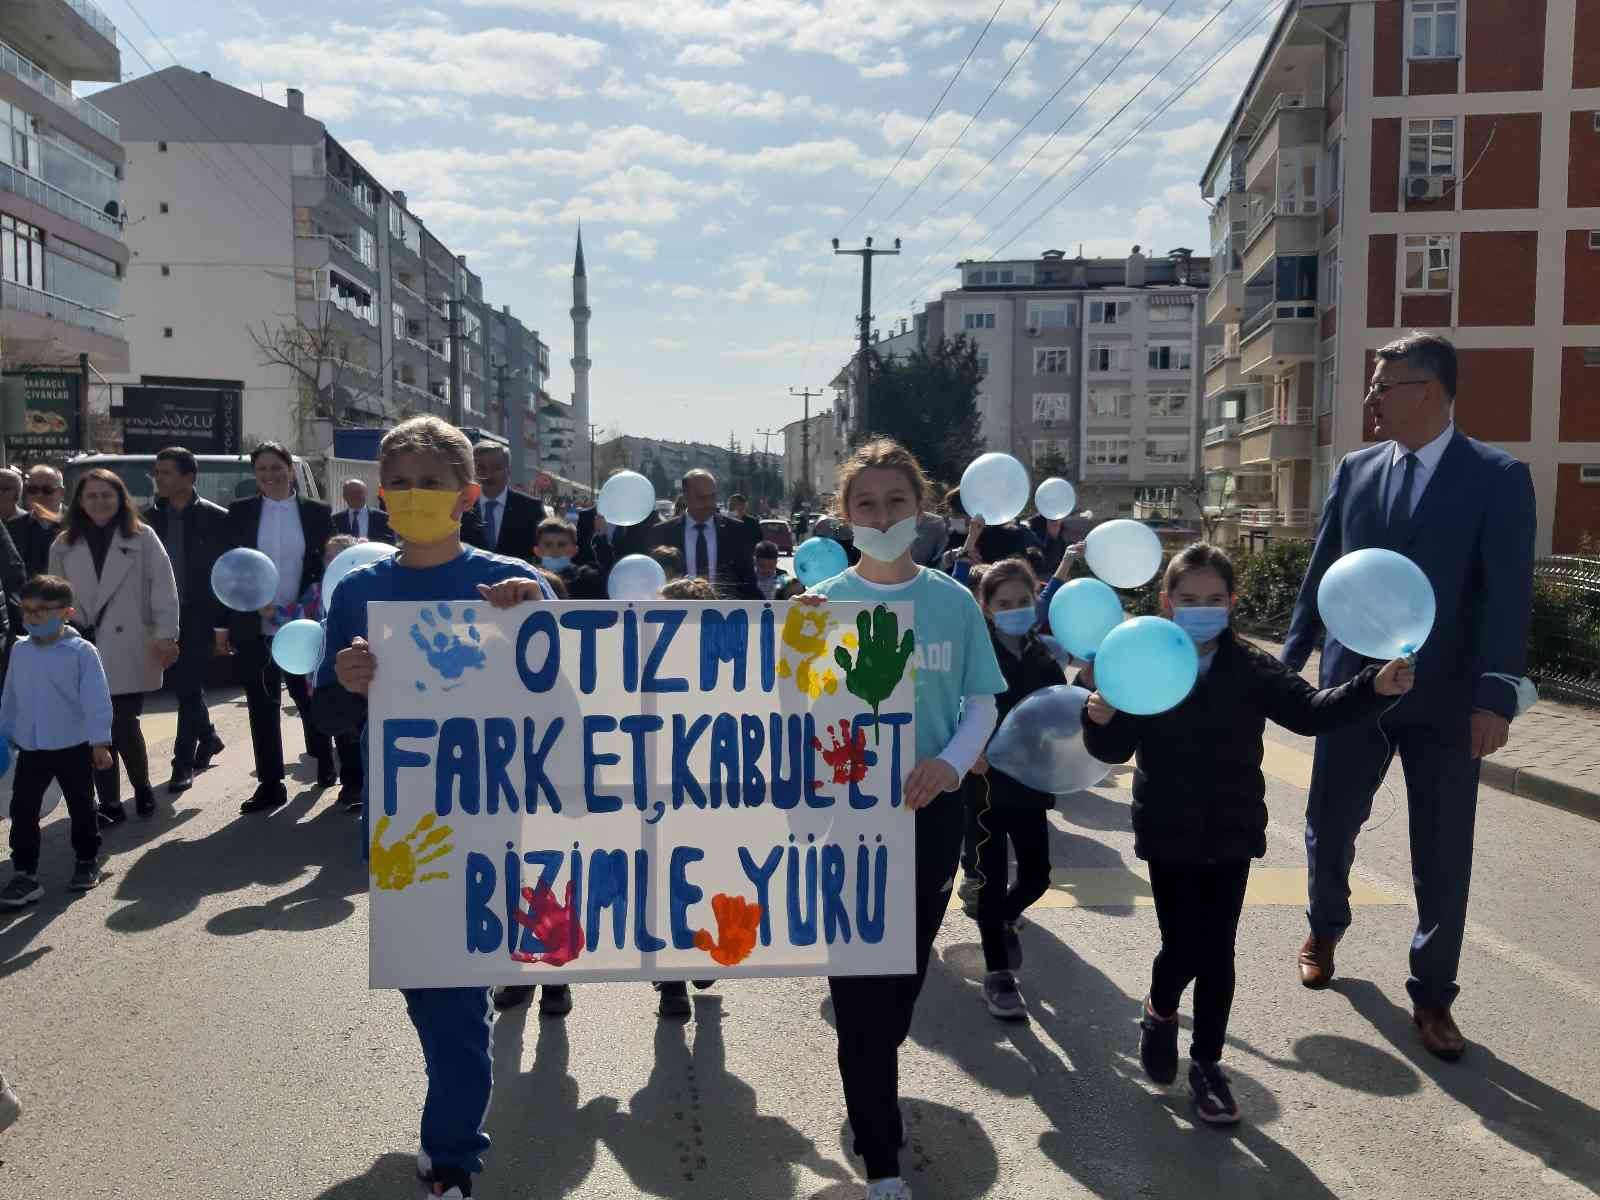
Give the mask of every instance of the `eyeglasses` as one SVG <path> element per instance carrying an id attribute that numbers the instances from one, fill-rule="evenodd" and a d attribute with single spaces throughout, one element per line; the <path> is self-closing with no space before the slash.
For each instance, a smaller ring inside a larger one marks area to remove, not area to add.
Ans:
<path id="1" fill-rule="evenodd" d="M 1367 392 L 1368 396 L 1382 397 L 1395 388 L 1408 386 L 1416 384 L 1425 384 L 1431 381 L 1424 379 L 1412 379 L 1377 382 L 1371 384 Z"/>
<path id="2" fill-rule="evenodd" d="M 28 495 L 51 495 L 63 489 L 53 485 L 28 485 L 25 490 Z"/>

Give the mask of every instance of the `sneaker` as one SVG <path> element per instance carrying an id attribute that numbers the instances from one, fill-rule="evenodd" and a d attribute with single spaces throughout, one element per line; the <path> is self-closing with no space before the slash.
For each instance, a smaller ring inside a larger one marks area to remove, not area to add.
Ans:
<path id="1" fill-rule="evenodd" d="M 70 890 L 82 892 L 94 889 L 103 881 L 106 873 L 98 859 L 77 862 L 68 886 Z"/>
<path id="2" fill-rule="evenodd" d="M 443 1198 L 443 1200 L 469 1200 L 472 1194 L 472 1176 L 468 1173 L 457 1168 L 431 1168 L 426 1174 L 419 1173 L 419 1179 L 423 1187 L 423 1196 L 429 1198 Z"/>
<path id="3" fill-rule="evenodd" d="M 135 811 L 142 818 L 148 818 L 154 815 L 156 811 L 156 802 L 152 788 L 135 789 Z"/>
<path id="4" fill-rule="evenodd" d="M 20 1117 L 22 1110 L 19 1097 L 0 1075 L 0 1132 L 4 1131 Z"/>
<path id="5" fill-rule="evenodd" d="M 0 893 L 0 909 L 20 909 L 41 899 L 44 893 L 35 875 L 16 871 Z"/>
<path id="6" fill-rule="evenodd" d="M 213 758 L 225 751 L 225 745 L 220 738 L 213 732 L 209 741 L 198 748 L 193 764 L 193 772 L 200 772 L 210 768 Z"/>
<path id="7" fill-rule="evenodd" d="M 1003 936 L 1008 968 L 1012 973 L 1020 971 L 1023 961 L 1023 953 L 1019 935 L 1020 920 L 1003 923 Z"/>
<path id="8" fill-rule="evenodd" d="M 1014 978 L 1009 971 L 996 971 L 986 974 L 983 982 L 982 997 L 991 1015 L 1002 1020 L 1025 1020 L 1027 1016 L 1026 1006 L 1019 992 Z"/>
<path id="9" fill-rule="evenodd" d="M 1240 1113 L 1232 1094 L 1228 1079 L 1218 1063 L 1206 1063 L 1192 1062 L 1189 1076 L 1195 1110 L 1201 1120 L 1213 1125 L 1230 1125 L 1240 1122 Z"/>
<path id="10" fill-rule="evenodd" d="M 493 1007 L 498 1011 L 505 1011 L 526 1004 L 536 989 L 531 985 L 505 985 L 493 989 L 491 996 Z"/>
<path id="11" fill-rule="evenodd" d="M 658 1017 L 672 1019 L 688 1019 L 692 1014 L 692 1008 L 687 992 L 687 986 L 683 981 L 655 982 L 654 987 L 659 992 Z"/>
<path id="12" fill-rule="evenodd" d="M 1178 1065 L 1179 1022 L 1175 1011 L 1170 1017 L 1163 1018 L 1154 1013 L 1147 997 L 1143 1003 L 1139 1025 L 1141 1030 L 1139 1047 L 1140 1059 L 1149 1078 L 1158 1084 L 1167 1085 L 1175 1081 Z"/>
<path id="13" fill-rule="evenodd" d="M 539 1011 L 541 1016 L 564 1017 L 571 1011 L 573 1004 L 571 987 L 567 985 L 542 985 L 539 1002 Z"/>
<path id="14" fill-rule="evenodd" d="M 103 802 L 97 807 L 98 819 L 101 824 L 108 827 L 123 824 L 127 819 L 127 812 L 120 800 Z"/>
<path id="15" fill-rule="evenodd" d="M 866 1194 L 866 1200 L 912 1200 L 912 1191 L 900 1176 L 870 1181 Z"/>

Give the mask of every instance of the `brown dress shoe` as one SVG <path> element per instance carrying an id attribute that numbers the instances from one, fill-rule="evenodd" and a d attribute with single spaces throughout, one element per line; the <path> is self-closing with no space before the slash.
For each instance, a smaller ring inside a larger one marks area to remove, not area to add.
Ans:
<path id="1" fill-rule="evenodd" d="M 1443 1060 L 1454 1062 L 1463 1057 L 1465 1042 L 1448 1009 L 1438 1007 L 1418 1005 L 1415 1009 L 1413 1019 L 1420 1033 L 1423 1045 L 1430 1053 Z"/>
<path id="2" fill-rule="evenodd" d="M 1334 950 L 1337 943 L 1336 939 L 1322 938 L 1310 934 L 1301 947 L 1298 954 L 1298 961 L 1301 983 L 1307 988 L 1317 990 L 1325 989 L 1330 986 L 1335 973 Z"/>

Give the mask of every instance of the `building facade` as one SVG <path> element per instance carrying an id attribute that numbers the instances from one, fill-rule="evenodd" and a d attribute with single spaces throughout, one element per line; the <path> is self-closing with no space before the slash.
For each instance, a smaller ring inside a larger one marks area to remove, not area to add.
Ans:
<path id="1" fill-rule="evenodd" d="M 730 476 L 730 451 L 727 446 L 623 435 L 596 444 L 595 452 L 597 477 L 603 481 L 611 471 L 622 469 L 631 470 L 653 479 L 659 499 L 670 500 L 678 493 L 683 476 L 692 469 L 707 469 L 719 477 L 724 495 L 732 490 L 727 483 Z M 760 467 L 780 473 L 784 467 L 780 455 L 740 448 L 737 453 L 741 461 L 753 458 Z"/>
<path id="2" fill-rule="evenodd" d="M 73 81 L 116 82 L 122 65 L 113 24 L 91 0 L 41 0 L 37 3 L 0 5 L 0 156 L 0 366 L 7 370 L 78 369 L 82 354 L 102 376 L 128 370 L 130 353 L 124 318 L 123 280 L 130 260 L 122 192 L 126 159 L 118 121 L 99 104 L 73 95 Z"/>
<path id="3" fill-rule="evenodd" d="M 825 411 L 787 423 L 782 427 L 783 445 L 783 479 L 786 496 L 793 502 L 805 497 L 816 502 L 834 493 L 838 465 L 842 459 L 845 443 L 839 438 L 839 429 L 833 411 Z"/>
<path id="4" fill-rule="evenodd" d="M 491 340 L 507 314 L 486 302 L 481 279 L 408 209 L 405 192 L 385 187 L 315 119 L 305 114 L 303 95 L 291 87 L 281 106 L 192 71 L 175 66 L 101 92 L 95 101 L 122 122 L 130 169 L 126 190 L 129 243 L 136 255 L 124 298 L 140 374 L 240 380 L 244 440 L 278 439 L 311 458 L 329 453 L 333 427 L 386 425 L 429 412 L 506 438 L 512 422 L 506 405 L 498 408 Z M 521 394 L 523 421 L 537 424 L 536 387 Z M 519 323 L 506 346 L 526 344 Z"/>
<path id="5" fill-rule="evenodd" d="M 1208 321 L 1223 332 L 1224 350 L 1207 369 L 1205 457 L 1212 494 L 1237 536 L 1310 532 L 1337 461 L 1372 439 L 1362 403 L 1378 347 L 1413 328 L 1443 333 L 1459 348 L 1461 374 L 1454 418 L 1464 433 L 1501 446 L 1530 465 L 1538 497 L 1540 553 L 1576 550 L 1585 535 L 1600 535 L 1600 7 L 1583 0 L 1294 0 L 1279 20 L 1201 183 L 1214 202 L 1213 255 L 1220 261 L 1206 305 Z"/>

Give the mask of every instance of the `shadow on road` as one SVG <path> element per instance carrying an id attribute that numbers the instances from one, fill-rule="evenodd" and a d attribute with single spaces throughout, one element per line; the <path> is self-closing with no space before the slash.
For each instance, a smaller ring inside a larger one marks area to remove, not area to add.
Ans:
<path id="1" fill-rule="evenodd" d="M 393 1197 L 416 1196 L 420 1190 L 416 1175 L 417 1163 L 415 1154 L 389 1153 L 377 1158 L 368 1171 L 359 1176 L 338 1183 L 318 1195 L 314 1200 L 389 1200 Z"/>
<path id="2" fill-rule="evenodd" d="M 1463 1061 L 1453 1064 L 1440 1061 L 1423 1050 L 1408 1010 L 1392 1001 L 1374 984 L 1365 980 L 1336 978 L 1332 987 L 1415 1067 L 1449 1096 L 1476 1114 L 1486 1129 L 1560 1173 L 1592 1191 L 1600 1191 L 1600 1111 L 1526 1074 L 1478 1043 L 1470 1043 Z"/>

